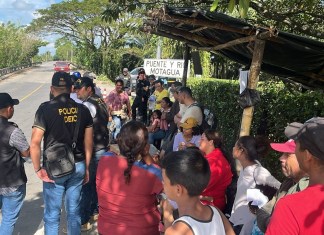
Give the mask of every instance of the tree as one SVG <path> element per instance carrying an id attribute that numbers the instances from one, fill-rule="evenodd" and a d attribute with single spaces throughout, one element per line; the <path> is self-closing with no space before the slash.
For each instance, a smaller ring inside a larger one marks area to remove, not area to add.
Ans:
<path id="1" fill-rule="evenodd" d="M 60 35 L 64 38 L 71 41 L 75 47 L 73 55 L 77 58 L 76 62 L 97 73 L 103 73 L 112 78 L 119 73 L 123 65 L 121 63 L 125 58 L 124 54 L 128 54 L 139 59 L 138 61 L 142 60 L 151 50 L 147 48 L 150 40 L 145 33 L 139 31 L 138 29 L 142 24 L 142 13 L 136 10 L 131 14 L 124 12 L 117 20 L 110 22 L 103 21 L 101 13 L 103 12 L 109 2 L 108 0 L 85 0 L 80 2 L 76 0 L 71 0 L 52 5 L 46 9 L 39 10 L 40 17 L 34 20 L 28 30 L 42 34 L 55 33 Z"/>
<path id="2" fill-rule="evenodd" d="M 33 57 L 38 54 L 38 48 L 47 44 L 41 41 L 33 35 L 27 32 L 25 28 L 17 26 L 10 22 L 6 24 L 0 24 L 0 68 L 15 66 L 20 65 L 26 63 L 31 63 Z"/>
<path id="3" fill-rule="evenodd" d="M 58 39 L 55 43 L 56 52 L 55 57 L 56 58 L 59 60 L 69 61 L 73 62 L 72 59 L 73 54 L 73 50 L 75 50 L 75 48 L 71 41 L 70 41 L 65 38 L 60 38 L 62 39 Z"/>

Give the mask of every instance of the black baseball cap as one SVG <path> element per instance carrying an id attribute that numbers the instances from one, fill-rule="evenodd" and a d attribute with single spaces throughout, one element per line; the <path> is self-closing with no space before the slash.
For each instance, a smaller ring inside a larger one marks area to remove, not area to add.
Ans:
<path id="1" fill-rule="evenodd" d="M 285 134 L 288 138 L 293 139 L 298 141 L 315 157 L 319 159 L 324 160 L 324 118 L 322 117 L 315 117 L 303 123 L 294 122 L 288 125 L 285 129 Z"/>
<path id="2" fill-rule="evenodd" d="M 13 105 L 17 105 L 19 104 L 19 100 L 17 99 L 12 99 L 12 97 L 7 93 L 0 93 L 0 109 L 5 108 L 6 108 Z"/>
<path id="3" fill-rule="evenodd" d="M 138 71 L 138 74 L 146 74 L 144 68 L 140 68 Z"/>
<path id="4" fill-rule="evenodd" d="M 71 77 L 68 73 L 64 72 L 63 72 L 59 71 L 61 72 L 56 72 L 53 74 L 52 81 L 52 86 L 57 87 L 65 87 L 70 88 L 72 85 L 72 79 Z"/>
<path id="5" fill-rule="evenodd" d="M 81 89 L 83 87 L 90 87 L 94 88 L 94 86 L 93 79 L 92 79 L 88 77 L 80 77 L 82 78 L 77 79 L 74 84 L 74 88 L 77 89 Z"/>

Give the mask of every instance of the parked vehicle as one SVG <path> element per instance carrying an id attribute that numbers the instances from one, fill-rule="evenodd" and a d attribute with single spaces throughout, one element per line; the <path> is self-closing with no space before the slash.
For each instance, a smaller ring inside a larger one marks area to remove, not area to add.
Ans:
<path id="1" fill-rule="evenodd" d="M 139 68 L 140 69 L 144 67 L 136 67 L 138 68 L 134 68 L 131 72 L 130 70 L 131 80 L 131 91 L 135 91 L 136 87 L 136 83 L 138 75 Z"/>
<path id="2" fill-rule="evenodd" d="M 57 72 L 59 71 L 70 72 L 70 64 L 69 62 L 61 61 L 57 61 L 54 65 L 54 71 Z"/>

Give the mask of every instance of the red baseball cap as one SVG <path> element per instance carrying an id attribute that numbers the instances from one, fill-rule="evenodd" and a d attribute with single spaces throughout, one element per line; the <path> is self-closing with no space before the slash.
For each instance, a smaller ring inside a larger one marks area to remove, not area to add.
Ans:
<path id="1" fill-rule="evenodd" d="M 274 149 L 276 151 L 284 153 L 295 153 L 295 151 L 296 145 L 294 140 L 292 139 L 288 140 L 287 142 L 283 143 L 272 143 L 270 144 L 272 149 Z"/>

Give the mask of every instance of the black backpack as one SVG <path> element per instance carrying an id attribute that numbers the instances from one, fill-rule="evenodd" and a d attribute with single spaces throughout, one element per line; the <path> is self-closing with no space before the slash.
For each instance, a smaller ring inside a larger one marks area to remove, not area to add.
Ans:
<path id="1" fill-rule="evenodd" d="M 208 108 L 198 103 L 194 103 L 189 106 L 195 106 L 200 107 L 201 111 L 203 116 L 202 123 L 200 126 L 200 132 L 202 133 L 204 130 L 209 129 L 216 129 L 217 125 L 216 115 Z"/>

